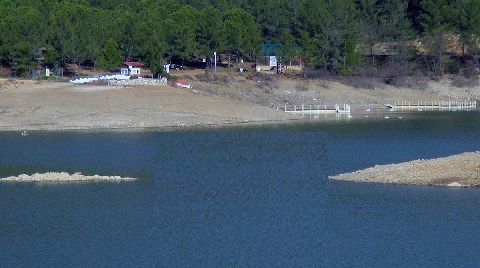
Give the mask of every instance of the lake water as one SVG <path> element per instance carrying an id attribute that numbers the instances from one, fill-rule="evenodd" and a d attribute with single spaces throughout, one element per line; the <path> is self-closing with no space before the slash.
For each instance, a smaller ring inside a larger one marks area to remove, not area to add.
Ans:
<path id="1" fill-rule="evenodd" d="M 433 158 L 480 149 L 480 114 L 474 113 L 424 114 L 400 119 L 278 125 L 220 130 L 180 132 L 32 132 L 24 138 L 18 133 L 0 133 L 0 176 L 46 171 L 80 171 L 86 174 L 134 176 L 142 179 L 135 183 L 50 184 L 0 184 L 0 266 L 91 267 L 99 266 L 168 267 L 352 267 L 378 266 L 433 267 L 471 267 L 480 264 L 480 190 L 384 185 L 368 185 L 328 181 L 328 176 L 365 168 L 378 164 L 395 163 L 422 158 Z"/>

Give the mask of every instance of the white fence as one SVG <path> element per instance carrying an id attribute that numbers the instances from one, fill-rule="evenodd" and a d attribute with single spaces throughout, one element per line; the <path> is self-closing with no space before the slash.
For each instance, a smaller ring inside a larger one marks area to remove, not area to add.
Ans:
<path id="1" fill-rule="evenodd" d="M 97 77 L 95 77 L 79 78 L 74 80 L 70 80 L 70 83 L 77 84 L 82 84 L 91 83 L 97 81 L 119 80 L 129 80 L 130 78 L 130 76 L 126 76 L 121 74 L 116 74 L 118 75 L 109 75 Z"/>
<path id="2" fill-rule="evenodd" d="M 334 113 L 347 113 L 349 114 L 351 110 L 350 106 L 347 104 L 341 104 L 343 105 L 335 104 L 325 104 L 323 105 L 286 105 L 283 107 L 279 107 L 276 109 L 281 110 L 282 110 L 289 113 L 300 114 L 313 114 Z"/>
<path id="3" fill-rule="evenodd" d="M 465 101 L 397 101 L 392 104 L 386 104 L 387 108 L 394 110 L 447 110 L 451 111 L 458 110 L 477 110 L 477 100 L 467 100 Z"/>

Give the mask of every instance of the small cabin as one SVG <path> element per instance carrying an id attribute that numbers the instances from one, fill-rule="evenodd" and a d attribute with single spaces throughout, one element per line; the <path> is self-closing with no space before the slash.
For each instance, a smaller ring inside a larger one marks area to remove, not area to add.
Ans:
<path id="1" fill-rule="evenodd" d="M 124 66 L 121 69 L 121 73 L 122 75 L 131 76 L 140 76 L 142 68 L 145 68 L 145 66 L 143 63 L 139 62 L 134 62 L 126 61 L 128 62 L 124 62 Z"/>

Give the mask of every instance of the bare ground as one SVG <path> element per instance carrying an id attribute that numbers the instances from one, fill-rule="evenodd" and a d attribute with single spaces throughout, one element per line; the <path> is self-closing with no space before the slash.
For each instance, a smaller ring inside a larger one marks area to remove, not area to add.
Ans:
<path id="1" fill-rule="evenodd" d="M 395 87 L 378 81 L 358 81 L 324 80 L 317 79 L 311 80 L 306 80 L 269 77 L 264 75 L 257 78 L 253 75 L 240 75 L 218 76 L 214 79 L 199 75 L 183 76 L 187 81 L 191 81 L 201 92 L 212 95 L 217 95 L 240 101 L 258 104 L 269 107 L 281 107 L 285 105 L 294 105 L 343 104 L 350 104 L 354 110 L 360 110 L 368 108 L 377 109 L 385 109 L 384 104 L 396 101 L 416 101 L 465 100 L 469 98 L 475 99 L 480 98 L 480 86 L 459 88 L 452 85 L 452 81 L 448 79 L 440 81 L 426 81 L 424 87 L 420 89 Z"/>
<path id="2" fill-rule="evenodd" d="M 399 184 L 422 185 L 447 186 L 480 187 L 480 152 L 473 152 L 442 158 L 430 160 L 418 160 L 404 163 L 378 166 L 355 172 L 329 177 L 334 180 L 347 181 L 365 183 L 378 183 Z"/>
<path id="3" fill-rule="evenodd" d="M 212 78 L 198 71 L 179 75 L 180 79 L 192 83 L 194 90 L 179 89 L 168 86 L 146 87 L 121 87 L 94 85 L 80 86 L 62 82 L 40 82 L 24 80 L 0 80 L 0 131 L 17 130 L 109 129 L 157 128 L 205 126 L 261 122 L 282 121 L 302 118 L 276 110 L 286 105 L 314 104 L 350 104 L 354 110 L 363 110 L 367 108 L 385 110 L 384 104 L 394 101 L 443 100 L 457 100 L 469 98 L 480 98 L 480 87 L 456 88 L 448 80 L 437 82 L 429 82 L 428 87 L 422 90 L 396 87 L 377 83 L 361 87 L 338 81 L 289 79 L 270 76 L 257 76 L 250 74 L 225 74 Z"/>
<path id="4" fill-rule="evenodd" d="M 154 87 L 139 87 L 131 88 L 100 86 L 77 86 L 66 83 L 22 81 L 14 85 L 8 84 L 0 88 L 0 130 L 44 130 L 77 129 L 145 128 L 160 127 L 183 127 L 234 124 L 256 121 L 286 120 L 294 118 L 290 115 L 258 105 L 236 101 L 220 96 L 207 96 L 197 95 L 191 91 L 166 86 Z"/>
<path id="5" fill-rule="evenodd" d="M 70 174 L 66 172 L 49 172 L 44 174 L 37 173 L 30 175 L 23 174 L 16 176 L 8 177 L 0 179 L 0 183 L 6 183 L 4 182 L 12 183 L 25 182 L 48 183 L 84 182 L 121 182 L 134 181 L 138 179 L 132 178 L 116 176 L 98 176 L 100 175 L 89 176 L 78 173 Z"/>

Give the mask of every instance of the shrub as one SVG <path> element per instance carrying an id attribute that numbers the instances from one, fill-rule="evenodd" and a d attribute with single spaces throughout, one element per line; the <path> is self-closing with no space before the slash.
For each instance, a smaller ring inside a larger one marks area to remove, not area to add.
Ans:
<path id="1" fill-rule="evenodd" d="M 472 76 L 468 77 L 463 75 L 453 75 L 452 78 L 452 85 L 456 87 L 462 88 L 467 87 L 473 87 L 478 86 L 478 77 L 476 76 Z"/>
<path id="2" fill-rule="evenodd" d="M 308 91 L 309 87 L 309 83 L 307 82 L 300 82 L 296 84 L 296 90 L 299 91 L 304 91 L 302 92 Z"/>
<path id="3" fill-rule="evenodd" d="M 429 80 L 427 77 L 423 76 L 394 76 L 396 77 L 391 77 L 387 79 L 386 78 L 386 83 L 396 87 L 407 88 L 415 89 L 423 91 L 427 89 Z"/>
<path id="4" fill-rule="evenodd" d="M 379 83 L 378 79 L 365 77 L 353 76 L 349 76 L 347 77 L 346 77 L 341 80 L 344 84 L 349 85 L 355 88 L 371 89 L 371 90 L 375 89 L 381 85 L 381 83 Z"/>

